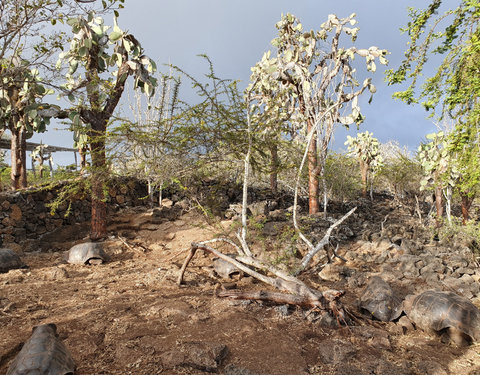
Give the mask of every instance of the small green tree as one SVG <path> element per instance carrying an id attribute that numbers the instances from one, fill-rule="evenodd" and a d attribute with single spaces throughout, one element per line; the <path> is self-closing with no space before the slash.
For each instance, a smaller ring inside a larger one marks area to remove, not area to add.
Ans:
<path id="1" fill-rule="evenodd" d="M 373 94 L 376 90 L 369 77 L 360 85 L 355 78 L 355 70 L 350 65 L 355 56 L 365 57 L 368 70 L 374 72 L 376 68 L 375 61 L 377 57 L 382 65 L 387 63 L 385 56 L 388 52 L 372 46 L 368 49 L 359 49 L 355 47 L 343 48 L 339 45 L 341 36 L 345 34 L 355 41 L 359 29 L 348 27 L 356 24 L 355 14 L 341 20 L 336 15 L 329 15 L 328 20 L 322 24 L 319 31 L 304 31 L 301 23 L 294 15 L 286 14 L 276 25 L 279 34 L 271 43 L 277 50 L 274 57 L 269 50 L 252 69 L 251 80 L 256 99 L 269 111 L 287 113 L 291 128 L 290 134 L 296 137 L 303 133 L 308 152 L 308 173 L 309 213 L 316 213 L 319 209 L 319 177 L 322 182 L 325 213 L 327 208 L 327 189 L 324 176 L 328 148 L 337 123 L 348 126 L 354 123 L 359 125 L 363 120 L 358 103 L 358 98 L 367 88 Z"/>
<path id="2" fill-rule="evenodd" d="M 347 140 L 344 144 L 348 146 L 348 150 L 358 158 L 360 165 L 362 184 L 362 194 L 365 198 L 367 196 L 368 184 L 370 181 L 370 186 L 373 186 L 373 180 L 383 163 L 383 159 L 380 153 L 378 139 L 373 138 L 373 134 L 367 131 L 363 133 L 358 133 L 356 137 L 347 136 Z M 372 196 L 372 189 L 371 191 L 371 198 Z"/>
<path id="3" fill-rule="evenodd" d="M 458 193 L 461 199 L 461 204 L 463 223 L 464 224 L 470 219 L 470 215 L 469 211 L 480 186 L 480 137 L 477 121 L 477 126 L 457 126 L 454 132 L 450 133 L 448 137 L 447 151 L 451 159 L 454 163 L 451 167 L 451 173 L 456 177 L 455 182 L 455 189 Z"/>
<path id="4" fill-rule="evenodd" d="M 184 106 L 181 114 L 177 119 L 178 125 L 175 129 L 172 140 L 179 151 L 199 168 L 208 165 L 225 165 L 225 169 L 231 169 L 232 165 L 243 165 L 246 149 L 249 143 L 249 138 L 247 134 L 247 106 L 242 93 L 238 86 L 238 81 L 220 78 L 215 74 L 213 63 L 207 55 L 199 55 L 208 63 L 208 72 L 204 75 L 208 82 L 194 77 L 177 66 L 171 66 L 190 81 L 200 100 L 198 103 Z M 251 129 L 251 137 L 255 133 L 255 129 Z M 251 160 L 252 164 L 256 164 L 255 160 Z M 259 149 L 253 144 L 253 149 Z"/>
<path id="5" fill-rule="evenodd" d="M 105 145 L 107 133 L 107 126 L 124 91 L 127 78 L 133 76 L 135 89 L 140 89 L 148 95 L 152 95 L 157 82 L 151 75 L 156 69 L 155 63 L 145 55 L 140 42 L 131 34 L 120 29 L 115 18 L 113 29 L 105 25 L 102 17 L 96 17 L 94 13 L 89 13 L 87 18 L 81 17 L 71 18 L 67 22 L 72 29 L 73 37 L 68 51 L 61 54 L 57 66 L 61 67 L 63 61 L 70 67 L 66 76 L 67 81 L 64 85 L 65 94 L 74 105 L 69 111 L 69 115 L 75 129 L 81 129 L 83 124 L 87 135 L 91 153 L 92 167 L 92 239 L 104 238 L 106 234 L 106 210 L 104 184 L 108 172 L 106 160 L 106 150 Z M 79 66 L 83 67 L 83 71 L 77 72 Z"/>
<path id="6" fill-rule="evenodd" d="M 480 159 L 479 145 L 480 95 L 480 76 L 478 72 L 478 62 L 480 58 L 480 2 L 476 0 L 461 0 L 456 8 L 438 14 L 443 2 L 439 0 L 432 0 L 429 6 L 422 10 L 410 8 L 410 21 L 405 29 L 409 34 L 410 39 L 405 58 L 397 69 L 386 71 L 388 84 L 410 83 L 407 89 L 393 95 L 409 104 L 421 103 L 426 110 L 436 114 L 441 118 L 446 117 L 453 119 L 456 123 L 455 128 L 448 136 L 448 147 L 445 151 L 454 162 L 455 167 L 461 175 L 457 182 L 458 189 L 462 197 L 462 210 L 465 218 L 474 196 L 474 187 L 480 182 L 480 178 L 475 166 Z M 426 79 L 418 93 L 417 88 L 428 60 L 437 54 L 443 58 L 434 75 Z"/>
<path id="7" fill-rule="evenodd" d="M 131 175 L 147 181 L 150 203 L 153 204 L 154 192 L 159 191 L 159 204 L 161 204 L 163 185 L 172 179 L 179 176 L 185 167 L 183 155 L 183 150 L 177 148 L 174 132 L 177 126 L 177 116 L 179 116 L 179 95 L 180 79 L 169 75 L 162 75 L 160 84 L 154 96 L 146 98 L 137 91 L 133 101 L 129 104 L 133 115 L 133 121 L 127 118 L 122 120 L 120 125 L 113 129 L 109 141 L 109 154 L 115 167 L 123 175 Z"/>

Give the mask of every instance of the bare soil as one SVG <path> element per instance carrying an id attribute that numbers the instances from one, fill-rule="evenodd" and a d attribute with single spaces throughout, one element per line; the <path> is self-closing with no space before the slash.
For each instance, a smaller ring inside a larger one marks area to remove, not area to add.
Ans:
<path id="1" fill-rule="evenodd" d="M 214 297 L 215 288 L 235 288 L 243 290 L 270 289 L 248 276 L 237 280 L 222 280 L 213 273 L 211 258 L 199 252 L 185 273 L 186 285 L 176 286 L 177 275 L 191 242 L 212 239 L 218 231 L 196 212 L 190 211 L 174 221 L 155 223 L 150 211 L 133 210 L 116 215 L 109 229 L 112 234 L 122 234 L 128 246 L 114 235 L 104 243 L 111 261 L 98 266 L 84 266 L 65 264 L 62 251 L 43 253 L 25 253 L 21 256 L 30 269 L 11 271 L 0 276 L 0 374 L 4 374 L 34 326 L 45 323 L 56 323 L 60 337 L 71 352 L 77 366 L 76 374 L 203 374 L 207 371 L 230 374 L 480 374 L 480 348 L 478 344 L 462 348 L 443 344 L 439 337 L 417 330 L 406 330 L 394 323 L 370 323 L 368 319 L 349 327 L 333 328 L 312 318 L 316 315 L 295 307 L 286 308 L 267 303 L 233 301 Z M 351 310 L 356 311 L 355 302 L 362 290 L 340 282 L 323 283 L 315 273 L 310 273 L 303 280 L 318 289 L 339 288 L 347 291 L 340 301 Z M 85 227 L 74 227 L 75 234 L 66 232 L 56 240 L 54 248 L 66 250 L 76 242 L 70 241 Z M 351 248 L 344 247 L 337 250 L 341 255 Z"/>

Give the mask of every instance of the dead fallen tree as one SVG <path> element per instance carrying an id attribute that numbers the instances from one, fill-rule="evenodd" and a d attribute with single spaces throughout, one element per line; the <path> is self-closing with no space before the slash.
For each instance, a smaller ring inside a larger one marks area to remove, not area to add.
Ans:
<path id="1" fill-rule="evenodd" d="M 323 291 L 319 291 L 311 288 L 297 278 L 271 265 L 266 264 L 251 256 L 233 242 L 227 239 L 221 238 L 202 242 L 195 242 L 191 244 L 191 248 L 181 268 L 177 281 L 178 286 L 182 284 L 185 272 L 190 262 L 198 250 L 202 250 L 230 263 L 243 272 L 263 282 L 289 294 L 265 291 L 259 292 L 221 292 L 217 296 L 239 299 L 266 300 L 278 303 L 289 304 L 305 307 L 315 308 L 328 311 L 336 318 L 338 322 L 347 322 L 347 313 L 338 300 L 345 292 L 331 289 Z M 239 255 L 236 259 L 224 254 L 208 245 L 216 242 L 225 242 L 235 247 Z M 242 242 L 242 247 L 246 246 L 246 242 Z M 268 276 L 269 273 L 274 276 Z"/>
<path id="2" fill-rule="evenodd" d="M 225 297 L 237 300 L 253 300 L 274 302 L 280 304 L 288 304 L 303 307 L 318 307 L 318 300 L 309 298 L 304 296 L 267 291 L 236 291 L 228 290 L 226 291 L 220 291 L 215 295 L 218 297 Z M 331 305 L 341 294 L 331 294 L 333 295 L 326 294 L 328 298 L 322 298 L 327 303 L 321 309 L 331 309 Z M 340 291 L 334 291 L 337 293 L 343 293 Z"/>

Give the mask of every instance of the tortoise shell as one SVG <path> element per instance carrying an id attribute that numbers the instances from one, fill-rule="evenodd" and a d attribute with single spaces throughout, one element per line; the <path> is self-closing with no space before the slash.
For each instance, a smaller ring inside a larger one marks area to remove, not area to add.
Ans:
<path id="1" fill-rule="evenodd" d="M 23 268 L 27 268 L 27 267 L 20 258 L 17 253 L 10 249 L 6 248 L 0 248 L 0 273 L 8 272 L 9 270 L 14 269 Z"/>
<path id="2" fill-rule="evenodd" d="M 404 302 L 404 310 L 410 320 L 418 327 L 426 331 L 433 331 L 440 333 L 445 330 L 451 330 L 450 334 L 455 333 L 466 335 L 468 341 L 480 341 L 480 310 L 467 299 L 452 292 L 429 290 L 420 294 L 407 297 Z"/>
<path id="3" fill-rule="evenodd" d="M 216 274 L 221 277 L 225 279 L 229 279 L 230 278 L 234 275 L 236 274 L 240 274 L 240 270 L 231 263 L 224 260 L 220 258 L 214 258 L 213 261 L 213 266 Z M 236 254 L 226 254 L 229 256 L 235 260 Z"/>
<path id="4" fill-rule="evenodd" d="M 391 321 L 396 319 L 402 314 L 402 304 L 401 300 L 394 292 L 388 283 L 378 276 L 373 276 L 367 285 L 361 297 L 360 296 L 359 306 L 363 309 L 369 312 L 377 319 L 383 321 Z"/>
<path id="5" fill-rule="evenodd" d="M 103 249 L 103 245 L 100 243 L 88 242 L 86 243 L 78 244 L 74 246 L 69 250 L 65 253 L 65 258 L 68 263 L 77 264 L 100 264 L 107 261 L 107 256 Z"/>
<path id="6" fill-rule="evenodd" d="M 29 374 L 44 375 L 73 375 L 75 368 L 75 364 L 68 350 L 63 343 L 57 336 L 55 324 L 45 324 L 33 328 L 31 337 L 26 341 L 21 350 L 15 358 L 9 368 L 6 375 L 25 375 Z"/>

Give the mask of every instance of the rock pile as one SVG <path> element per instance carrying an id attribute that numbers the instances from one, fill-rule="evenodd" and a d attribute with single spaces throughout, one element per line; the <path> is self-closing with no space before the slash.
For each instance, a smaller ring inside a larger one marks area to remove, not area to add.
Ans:
<path id="1" fill-rule="evenodd" d="M 48 204 L 54 202 L 60 188 L 50 190 L 28 190 L 16 192 L 5 192 L 0 195 L 0 233 L 5 243 L 21 243 L 27 240 L 35 240 L 64 226 L 86 222 L 90 220 L 91 208 L 89 197 L 72 201 L 70 207 L 66 203 L 60 205 L 53 215 Z M 111 211 L 115 211 L 123 207 L 148 204 L 148 200 L 143 198 L 147 196 L 146 187 L 140 182 L 136 180 L 126 180 L 120 182 L 110 190 L 107 202 Z M 68 210 L 70 214 L 66 215 Z"/>
<path id="2" fill-rule="evenodd" d="M 470 299 L 478 297 L 480 293 L 480 269 L 476 257 L 469 248 L 453 249 L 441 246 L 430 246 L 414 244 L 409 241 L 409 246 L 399 246 L 388 241 L 372 242 L 357 241 L 358 248 L 348 252 L 345 256 L 352 264 L 361 267 L 368 267 L 385 280 L 405 285 L 410 287 L 415 284 L 421 289 L 430 288 L 454 291 Z"/>

